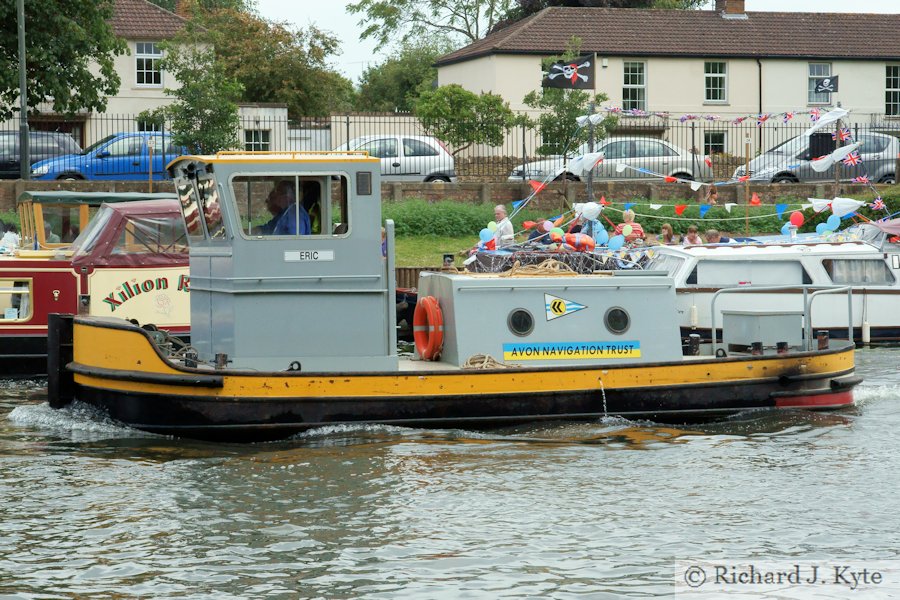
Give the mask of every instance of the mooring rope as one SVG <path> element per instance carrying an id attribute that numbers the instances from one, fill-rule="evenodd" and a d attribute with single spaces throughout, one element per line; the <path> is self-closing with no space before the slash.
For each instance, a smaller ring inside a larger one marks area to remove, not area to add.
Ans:
<path id="1" fill-rule="evenodd" d="M 523 266 L 519 260 L 515 261 L 511 269 L 507 271 L 500 273 L 500 277 L 527 276 L 578 276 L 577 272 L 573 270 L 570 266 L 556 259 L 550 258 L 537 265 L 527 265 Z"/>
<path id="2" fill-rule="evenodd" d="M 517 365 L 510 365 L 498 361 L 489 355 L 477 354 L 468 358 L 462 367 L 465 369 L 493 369 L 514 368 L 519 366 Z"/>

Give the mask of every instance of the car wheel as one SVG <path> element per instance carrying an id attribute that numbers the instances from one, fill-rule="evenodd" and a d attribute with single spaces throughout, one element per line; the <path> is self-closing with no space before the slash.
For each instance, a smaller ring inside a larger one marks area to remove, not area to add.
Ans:
<path id="1" fill-rule="evenodd" d="M 561 181 L 566 180 L 576 182 L 580 181 L 580 178 L 572 173 L 568 172 L 561 174 L 554 179 L 554 181 Z"/>
<path id="2" fill-rule="evenodd" d="M 440 176 L 434 176 L 430 177 L 425 180 L 426 183 L 437 182 L 449 183 L 450 181 L 451 180 L 447 177 L 442 175 Z"/>
<path id="3" fill-rule="evenodd" d="M 57 180 L 63 180 L 70 181 L 83 180 L 85 179 L 81 174 L 77 173 L 64 173 L 57 177 Z"/>
<path id="4" fill-rule="evenodd" d="M 672 176 L 679 179 L 689 181 L 694 181 L 694 179 L 693 175 L 686 173 L 677 173 Z"/>
<path id="5" fill-rule="evenodd" d="M 893 174 L 889 174 L 879 179 L 878 183 L 883 184 L 888 184 L 892 185 L 896 184 L 896 176 Z"/>
<path id="6" fill-rule="evenodd" d="M 777 176 L 772 179 L 772 183 L 798 183 L 797 178 L 791 175 L 786 175 L 782 174 Z"/>

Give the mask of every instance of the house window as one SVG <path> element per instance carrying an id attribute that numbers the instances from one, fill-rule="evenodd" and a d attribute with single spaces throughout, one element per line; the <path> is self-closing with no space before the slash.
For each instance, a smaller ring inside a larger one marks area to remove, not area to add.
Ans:
<path id="1" fill-rule="evenodd" d="M 137 130 L 140 132 L 162 132 L 162 123 L 157 121 L 137 119 Z"/>
<path id="2" fill-rule="evenodd" d="M 268 151 L 271 149 L 270 138 L 270 130 L 244 130 L 244 136 L 245 150 L 250 151 Z"/>
<path id="3" fill-rule="evenodd" d="M 831 92 L 816 93 L 815 88 L 816 80 L 825 77 L 831 77 L 831 63 L 808 63 L 808 104 L 831 104 Z"/>
<path id="4" fill-rule="evenodd" d="M 705 80 L 705 101 L 709 103 L 727 103 L 727 64 L 724 62 L 717 62 L 707 61 L 704 64 Z"/>
<path id="5" fill-rule="evenodd" d="M 137 42 L 135 55 L 136 63 L 136 82 L 137 86 L 158 87 L 162 87 L 162 74 L 160 64 L 162 57 L 162 52 L 155 42 Z"/>
<path id="6" fill-rule="evenodd" d="M 623 99 L 622 108 L 626 110 L 646 110 L 646 79 L 645 75 L 646 65 L 644 62 L 624 62 Z"/>
<path id="7" fill-rule="evenodd" d="M 886 68 L 886 97 L 885 112 L 886 116 L 900 116 L 900 65 L 888 65 Z"/>
<path id="8" fill-rule="evenodd" d="M 706 131 L 704 134 L 704 154 L 708 155 L 725 152 L 726 132 L 722 131 Z"/>

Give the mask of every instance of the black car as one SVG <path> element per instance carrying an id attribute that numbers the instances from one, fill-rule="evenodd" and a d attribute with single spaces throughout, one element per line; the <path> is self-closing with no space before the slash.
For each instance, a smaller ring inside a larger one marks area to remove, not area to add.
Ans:
<path id="1" fill-rule="evenodd" d="M 82 150 L 76 141 L 68 133 L 36 131 L 29 131 L 29 159 L 32 164 L 39 161 L 61 155 L 82 153 Z M 0 131 L 0 179 L 15 179 L 20 178 L 19 131 Z"/>

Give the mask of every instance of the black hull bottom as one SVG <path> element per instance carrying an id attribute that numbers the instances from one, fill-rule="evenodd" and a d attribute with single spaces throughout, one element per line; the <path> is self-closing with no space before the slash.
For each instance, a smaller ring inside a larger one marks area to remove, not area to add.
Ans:
<path id="1" fill-rule="evenodd" d="M 47 376 L 47 336 L 28 337 L 24 336 L 2 336 L 0 340 L 0 378 L 7 379 L 39 378 Z"/>
<path id="2" fill-rule="evenodd" d="M 850 390 L 860 381 L 850 373 L 840 376 L 826 376 L 799 389 L 793 384 L 774 379 L 758 383 L 682 385 L 676 388 L 636 388 L 606 391 L 605 396 L 597 390 L 549 394 L 543 393 L 493 394 L 408 398 L 302 398 L 288 399 L 248 398 L 216 399 L 197 396 L 170 396 L 106 390 L 79 385 L 75 398 L 104 409 L 112 418 L 138 429 L 161 434 L 219 441 L 251 441 L 280 439 L 305 430 L 328 425 L 373 423 L 428 428 L 457 428 L 481 430 L 513 425 L 546 421 L 596 420 L 608 415 L 666 423 L 691 423 L 719 419 L 739 412 L 756 409 L 800 407 L 821 410 L 839 408 L 853 404 Z"/>

